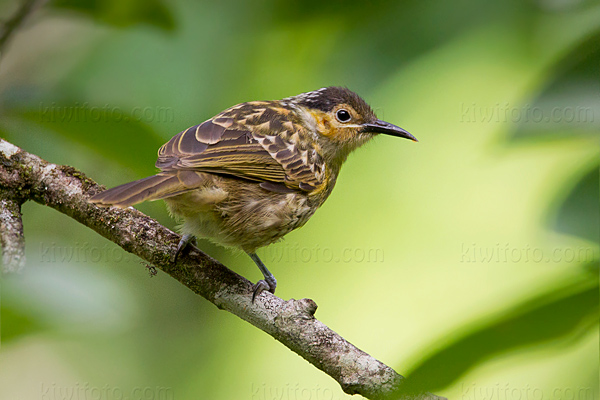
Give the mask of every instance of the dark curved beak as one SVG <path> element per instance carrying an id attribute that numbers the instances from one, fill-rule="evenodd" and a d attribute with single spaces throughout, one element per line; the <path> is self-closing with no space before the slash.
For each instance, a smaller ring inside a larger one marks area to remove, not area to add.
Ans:
<path id="1" fill-rule="evenodd" d="M 363 124 L 363 132 L 380 133 L 398 137 L 406 138 L 416 142 L 419 142 L 414 136 L 402 128 L 381 120 L 377 120 L 371 123 L 367 123 Z"/>

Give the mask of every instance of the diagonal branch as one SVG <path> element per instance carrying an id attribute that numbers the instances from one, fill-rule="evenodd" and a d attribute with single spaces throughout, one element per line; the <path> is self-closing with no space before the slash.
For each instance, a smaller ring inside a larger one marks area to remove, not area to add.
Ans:
<path id="1" fill-rule="evenodd" d="M 317 307 L 313 300 L 307 299 L 285 301 L 267 292 L 259 298 L 256 304 L 252 304 L 252 283 L 195 248 L 185 254 L 174 264 L 171 260 L 180 237 L 135 209 L 98 208 L 86 200 L 103 188 L 72 167 L 55 165 L 23 150 L 0 138 L 0 244 L 2 248 L 3 273 L 20 271 L 25 265 L 23 227 L 21 215 L 21 203 L 32 200 L 55 209 L 73 218 L 125 249 L 159 268 L 220 308 L 228 311 L 266 332 L 336 380 L 347 394 L 360 394 L 370 399 L 444 399 L 428 393 L 417 393 L 410 388 L 405 379 L 389 367 L 354 346 L 314 317 Z M 0 25 L 0 55 L 12 35 L 23 22 L 44 0 L 24 0 L 14 16 Z"/>
<path id="2" fill-rule="evenodd" d="M 24 0 L 18 9 L 12 17 L 0 24 L 0 56 L 2 55 L 4 48 L 13 34 L 23 23 L 32 12 L 43 4 L 47 0 Z"/>
<path id="3" fill-rule="evenodd" d="M 389 367 L 354 346 L 314 317 L 317 306 L 311 299 L 291 300 L 285 301 L 267 292 L 252 303 L 252 283 L 195 248 L 184 254 L 174 265 L 172 258 L 179 240 L 179 236 L 135 209 L 101 208 L 87 202 L 88 198 L 103 188 L 72 167 L 52 164 L 5 141 L 0 138 L 0 195 L 5 199 L 32 200 L 55 209 L 71 217 L 132 253 L 159 268 L 221 309 L 227 310 L 269 334 L 315 366 L 335 379 L 346 393 L 362 395 L 370 399 L 399 398 L 398 391 L 406 387 L 405 379 Z M 401 398 L 442 399 L 432 394 L 405 395 Z M 4 214 L 0 214 L 4 225 Z"/>

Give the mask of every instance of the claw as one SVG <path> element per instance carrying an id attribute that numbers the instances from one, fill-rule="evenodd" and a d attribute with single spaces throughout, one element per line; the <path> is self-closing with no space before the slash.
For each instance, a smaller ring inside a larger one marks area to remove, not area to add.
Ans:
<path id="1" fill-rule="evenodd" d="M 252 303 L 254 303 L 256 297 L 266 290 L 270 290 L 269 286 L 265 280 L 260 280 L 254 285 L 253 286 Z"/>
<path id="2" fill-rule="evenodd" d="M 176 263 L 178 258 L 180 254 L 190 243 L 195 244 L 196 240 L 195 236 L 191 234 L 183 234 L 178 244 L 178 246 L 172 263 Z"/>
<path id="3" fill-rule="evenodd" d="M 254 303 L 255 298 L 259 295 L 264 291 L 267 290 L 272 293 L 274 293 L 277 285 L 277 282 L 275 278 L 266 267 L 255 253 L 249 253 L 249 255 L 257 265 L 263 274 L 265 280 L 260 280 L 253 286 L 252 303 Z"/>
<path id="4" fill-rule="evenodd" d="M 255 298 L 259 295 L 266 290 L 274 294 L 276 287 L 276 282 L 275 278 L 271 275 L 271 276 L 265 278 L 265 280 L 259 280 L 253 287 L 252 303 L 254 303 Z"/>

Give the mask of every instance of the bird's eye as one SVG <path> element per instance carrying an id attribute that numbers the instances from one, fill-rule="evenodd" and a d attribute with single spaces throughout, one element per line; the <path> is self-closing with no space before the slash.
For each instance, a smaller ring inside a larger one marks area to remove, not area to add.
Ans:
<path id="1" fill-rule="evenodd" d="M 336 116 L 337 120 L 343 123 L 350 121 L 351 118 L 351 114 L 345 109 L 340 109 L 336 112 Z"/>

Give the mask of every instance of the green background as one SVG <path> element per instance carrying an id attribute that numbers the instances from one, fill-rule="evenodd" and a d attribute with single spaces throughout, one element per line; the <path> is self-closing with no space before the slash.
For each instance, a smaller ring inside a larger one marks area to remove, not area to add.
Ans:
<path id="1" fill-rule="evenodd" d="M 0 136 L 53 163 L 72 165 L 108 187 L 153 174 L 157 148 L 174 134 L 242 101 L 277 99 L 331 85 L 346 86 L 362 95 L 384 120 L 406 128 L 420 143 L 380 136 L 349 157 L 331 197 L 306 226 L 258 253 L 280 282 L 276 293 L 284 299 L 309 297 L 318 303 L 317 317 L 349 341 L 434 393 L 455 399 L 510 400 L 585 400 L 598 398 L 598 316 L 600 69 L 600 5 L 595 1 L 387 1 L 221 2 L 116 0 L 54 1 L 37 12 L 13 38 L 0 63 Z M 161 272 L 151 279 L 144 263 L 62 214 L 29 201 L 23 207 L 28 263 L 21 273 L 2 276 L 1 291 L 0 399 L 348 399 L 337 383 L 261 331 L 215 307 Z M 253 282 L 261 275 L 246 255 L 200 242 L 200 247 Z M 137 207 L 172 229 L 177 228 L 160 201 Z M 12 15 L 18 3 L 0 0 L 0 16 Z"/>

